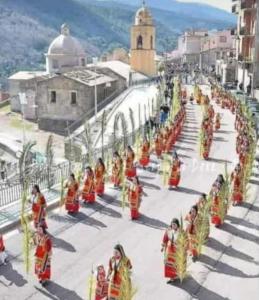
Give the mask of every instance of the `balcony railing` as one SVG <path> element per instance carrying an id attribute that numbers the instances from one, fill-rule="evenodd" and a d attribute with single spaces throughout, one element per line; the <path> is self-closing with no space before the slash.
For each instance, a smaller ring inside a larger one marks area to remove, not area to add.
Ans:
<path id="1" fill-rule="evenodd" d="M 255 35 L 254 31 L 254 27 L 252 28 L 250 28 L 246 26 L 242 26 L 241 28 L 240 26 L 239 35 L 242 36 L 253 36 Z"/>

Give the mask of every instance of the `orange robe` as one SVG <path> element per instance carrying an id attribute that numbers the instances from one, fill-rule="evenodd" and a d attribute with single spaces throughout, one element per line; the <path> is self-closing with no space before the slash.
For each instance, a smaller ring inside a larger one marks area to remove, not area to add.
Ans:
<path id="1" fill-rule="evenodd" d="M 220 118 L 217 114 L 215 126 L 215 130 L 219 130 L 221 126 L 220 122 Z"/>
<path id="2" fill-rule="evenodd" d="M 128 154 L 127 152 L 126 159 L 126 163 L 125 176 L 128 178 L 132 178 L 136 176 L 136 167 L 134 166 L 134 162 L 135 154 L 133 152 L 129 152 Z"/>
<path id="3" fill-rule="evenodd" d="M 241 203 L 243 200 L 243 196 L 242 179 L 242 175 L 235 172 L 234 171 L 231 175 L 232 189 L 231 199 L 233 203 Z"/>
<path id="4" fill-rule="evenodd" d="M 175 243 L 176 237 L 174 234 L 174 231 L 170 228 L 168 228 L 165 233 L 163 239 L 162 245 L 165 250 L 164 261 L 164 277 L 166 278 L 175 279 L 177 276 L 177 272 L 175 266 L 175 259 L 176 247 Z"/>
<path id="5" fill-rule="evenodd" d="M 68 189 L 67 194 L 65 200 L 65 207 L 68 212 L 75 213 L 79 211 L 79 205 L 78 192 L 79 186 L 77 182 L 71 182 L 67 185 Z"/>
<path id="6" fill-rule="evenodd" d="M 121 184 L 122 178 L 123 166 L 123 162 L 121 158 L 120 158 L 113 161 L 112 174 L 111 180 L 112 182 L 115 186 L 119 186 Z"/>
<path id="7" fill-rule="evenodd" d="M 106 276 L 105 271 L 103 267 L 103 265 L 98 271 L 97 276 L 97 280 L 95 292 L 95 300 L 103 300 L 107 298 L 104 298 L 108 296 L 108 281 L 106 280 Z"/>
<path id="8" fill-rule="evenodd" d="M 141 157 L 139 161 L 140 165 L 144 167 L 145 167 L 149 164 L 150 158 L 150 153 L 149 155 L 150 147 L 150 143 L 148 142 L 144 142 L 141 149 Z"/>
<path id="9" fill-rule="evenodd" d="M 46 219 L 45 221 L 46 213 L 46 206 L 47 208 L 45 197 L 41 194 L 37 194 L 35 197 L 35 198 L 32 205 L 32 212 L 34 224 L 34 227 L 36 228 L 39 226 L 37 225 L 42 225 L 47 228 Z"/>
<path id="10" fill-rule="evenodd" d="M 142 188 L 143 187 L 134 185 L 134 186 L 129 187 L 128 192 L 128 200 L 131 212 L 131 219 L 133 220 L 138 219 L 140 215 L 139 212 L 140 203 L 141 199 Z"/>
<path id="11" fill-rule="evenodd" d="M 100 164 L 96 166 L 95 171 L 95 190 L 97 195 L 102 196 L 104 194 L 105 184 L 104 182 L 105 168 Z"/>
<path id="12" fill-rule="evenodd" d="M 36 245 L 35 258 L 35 273 L 37 276 L 39 280 L 49 280 L 51 276 L 51 257 L 52 243 L 49 236 L 47 235 L 42 236 L 44 237 L 37 237 Z"/>
<path id="13" fill-rule="evenodd" d="M 84 184 L 82 194 L 82 199 L 86 202 L 91 203 L 95 202 L 95 187 L 94 176 L 95 175 L 91 174 L 87 176 L 84 182 Z"/>
<path id="14" fill-rule="evenodd" d="M 109 273 L 110 277 L 108 291 L 108 300 L 122 300 L 121 296 L 122 280 L 123 269 L 125 266 L 128 270 L 132 270 L 132 266 L 130 261 L 127 257 L 123 258 L 124 262 L 122 264 L 122 259 L 119 261 L 114 258 L 116 257 L 112 257 L 109 262 Z M 129 281 L 129 285 L 131 284 Z"/>
<path id="15" fill-rule="evenodd" d="M 168 184 L 171 188 L 171 186 L 177 187 L 179 185 L 181 173 L 180 175 L 180 166 L 181 164 L 179 160 L 174 160 L 172 164 L 171 172 Z"/>
<path id="16" fill-rule="evenodd" d="M 154 142 L 155 142 L 155 151 L 158 158 L 160 158 L 162 153 L 163 146 L 162 143 L 162 139 L 159 137 L 157 137 Z"/>

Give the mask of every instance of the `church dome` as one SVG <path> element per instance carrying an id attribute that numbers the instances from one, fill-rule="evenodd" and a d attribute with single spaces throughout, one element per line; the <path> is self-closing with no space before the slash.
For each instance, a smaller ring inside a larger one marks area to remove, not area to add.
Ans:
<path id="1" fill-rule="evenodd" d="M 85 56 L 85 52 L 79 41 L 70 35 L 70 32 L 68 26 L 64 23 L 61 27 L 61 34 L 56 38 L 53 41 L 50 45 L 48 51 L 48 55 L 58 55 L 75 56 L 73 57 L 80 56 Z"/>
<path id="2" fill-rule="evenodd" d="M 135 21 L 135 25 L 152 25 L 153 23 L 152 16 L 150 12 L 146 6 L 145 7 L 145 2 L 143 2 L 143 6 L 137 10 L 139 11 L 136 12 Z"/>

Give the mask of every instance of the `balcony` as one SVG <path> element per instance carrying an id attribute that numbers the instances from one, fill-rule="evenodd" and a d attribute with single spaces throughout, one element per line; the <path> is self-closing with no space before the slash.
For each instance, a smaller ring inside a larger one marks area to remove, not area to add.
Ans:
<path id="1" fill-rule="evenodd" d="M 255 29 L 254 27 L 250 28 L 246 26 L 242 26 L 241 28 L 240 26 L 239 35 L 242 36 L 248 36 L 253 37 L 255 34 Z"/>
<path id="2" fill-rule="evenodd" d="M 241 2 L 241 6 L 240 6 L 242 10 L 252 10 L 256 9 L 256 4 L 255 0 L 244 0 Z"/>

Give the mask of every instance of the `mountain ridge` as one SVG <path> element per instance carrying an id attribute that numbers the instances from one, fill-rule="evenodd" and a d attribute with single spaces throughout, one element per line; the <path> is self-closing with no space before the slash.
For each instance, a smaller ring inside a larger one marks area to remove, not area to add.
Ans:
<path id="1" fill-rule="evenodd" d="M 1 25 L 0 38 L 2 44 L 0 48 L 0 81 L 2 81 L 11 74 L 22 69 L 27 70 L 43 69 L 45 61 L 44 53 L 46 53 L 51 42 L 59 33 L 59 29 L 62 23 L 67 23 L 70 27 L 72 35 L 79 39 L 83 46 L 90 55 L 98 55 L 111 50 L 116 47 L 120 47 L 129 48 L 130 38 L 130 27 L 133 22 L 137 7 L 133 5 L 123 4 L 124 0 L 109 1 L 77 0 L 46 0 L 42 1 L 36 0 L 4 0 L 0 2 L 0 27 Z M 198 16 L 194 14 L 190 15 L 180 14 L 175 11 L 150 7 L 157 29 L 157 51 L 161 52 L 170 50 L 176 45 L 177 37 L 182 31 L 192 27 L 198 28 L 205 27 L 220 29 L 233 26 L 234 22 L 228 20 L 224 22 L 219 18 L 208 20 L 206 16 Z M 160 5 L 168 1 L 174 0 L 161 0 Z M 175 5 L 174 10 L 183 6 Z M 135 0 L 130 3 L 133 4 Z"/>

